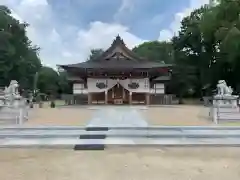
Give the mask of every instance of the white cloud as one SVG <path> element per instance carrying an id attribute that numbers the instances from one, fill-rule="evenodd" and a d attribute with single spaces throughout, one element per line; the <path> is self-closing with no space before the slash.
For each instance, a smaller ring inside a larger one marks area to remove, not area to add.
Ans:
<path id="1" fill-rule="evenodd" d="M 53 14 L 51 7 L 46 0 L 0 0 L 0 3 L 7 5 L 13 12 L 13 16 L 22 21 L 25 21 L 31 25 L 27 29 L 27 34 L 30 39 L 33 43 L 41 47 L 40 56 L 43 64 L 53 67 L 57 64 L 64 64 L 77 63 L 86 60 L 89 54 L 91 48 L 107 48 L 111 43 L 114 37 L 118 34 L 123 38 L 127 46 L 131 48 L 143 42 L 143 40 L 130 33 L 128 30 L 128 28 L 120 24 L 108 23 L 101 22 L 99 21 L 91 23 L 88 29 L 80 29 L 78 28 L 63 22 L 59 22 Z M 123 0 L 122 10 L 130 8 L 129 0 Z M 59 28 L 59 23 L 64 30 L 65 31 L 60 33 Z"/>
<path id="2" fill-rule="evenodd" d="M 116 36 L 118 33 L 124 39 L 129 48 L 131 48 L 138 44 L 143 42 L 144 41 L 140 39 L 134 35 L 128 32 L 128 28 L 119 24 L 109 24 L 98 21 L 90 24 L 90 28 L 86 30 L 80 30 L 78 33 L 78 39 L 80 47 L 89 49 L 92 48 L 106 48 L 110 45 L 112 41 Z"/>
<path id="3" fill-rule="evenodd" d="M 38 7 L 39 5 L 42 6 L 40 5 L 47 6 L 48 4 L 47 0 L 22 0 L 20 4 L 20 5 L 25 6 L 26 5 L 27 6 L 31 6 Z"/>
<path id="4" fill-rule="evenodd" d="M 119 9 L 120 13 L 121 12 L 125 10 L 130 10 L 130 11 L 134 9 L 134 4 L 133 0 L 122 0 L 122 3 L 120 8 Z"/>
<path id="5" fill-rule="evenodd" d="M 173 36 L 173 33 L 169 30 L 164 30 L 166 29 L 160 31 L 159 40 L 162 41 L 166 40 L 166 41 L 170 40 Z"/>
<path id="6" fill-rule="evenodd" d="M 106 49 L 111 43 L 118 33 L 123 38 L 127 46 L 131 48 L 143 42 L 144 40 L 130 33 L 128 28 L 118 23 L 106 23 L 98 21 L 90 23 L 88 28 L 82 29 L 76 26 L 71 25 L 66 22 L 61 22 L 53 13 L 52 7 L 48 4 L 47 0 L 0 0 L 0 3 L 8 6 L 13 12 L 12 16 L 13 16 L 21 21 L 25 21 L 31 25 L 27 29 L 27 35 L 33 42 L 41 48 L 40 54 L 43 64 L 53 67 L 57 64 L 64 64 L 77 63 L 86 60 L 91 48 L 102 48 Z M 159 40 L 169 40 L 180 27 L 180 23 L 183 17 L 189 14 L 194 9 L 209 1 L 207 0 L 191 0 L 190 7 L 181 12 L 180 12 L 175 15 L 175 19 L 171 24 L 169 29 L 165 29 L 160 32 Z M 134 8 L 135 0 L 122 0 L 122 4 L 117 13 L 119 17 L 126 12 L 131 12 Z M 161 18 L 160 14 L 156 19 Z"/>
<path id="7" fill-rule="evenodd" d="M 162 24 L 160 23 L 162 22 L 164 17 L 163 16 L 162 14 L 158 14 L 156 15 L 151 19 L 151 23 L 154 25 Z"/>
<path id="8" fill-rule="evenodd" d="M 114 15 L 114 18 L 116 21 L 121 20 L 121 19 L 126 17 L 126 13 L 132 12 L 134 9 L 135 4 L 135 0 L 121 0 L 121 5 L 120 7 Z"/>
<path id="9" fill-rule="evenodd" d="M 209 2 L 209 0 L 190 0 L 190 5 L 182 11 L 175 14 L 173 22 L 170 23 L 170 25 L 169 29 L 165 29 L 161 30 L 159 34 L 159 38 L 157 38 L 161 41 L 168 41 L 173 37 L 175 33 L 177 33 L 181 26 L 181 22 L 183 18 L 189 15 L 193 10 L 198 8 L 205 4 L 208 4 Z"/>

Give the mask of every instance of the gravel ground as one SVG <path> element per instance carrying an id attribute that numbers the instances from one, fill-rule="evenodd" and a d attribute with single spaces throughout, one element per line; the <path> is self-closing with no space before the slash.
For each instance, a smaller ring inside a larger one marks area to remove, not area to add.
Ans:
<path id="1" fill-rule="evenodd" d="M 149 109 L 145 111 L 143 111 L 143 114 L 148 123 L 152 125 L 167 125 L 180 126 L 178 125 L 185 126 L 190 126 L 205 125 L 214 124 L 208 118 L 209 109 L 205 107 L 201 106 L 191 105 L 173 105 L 171 106 L 165 106 L 149 107 Z"/>
<path id="2" fill-rule="evenodd" d="M 92 116 L 92 110 L 88 110 L 87 108 L 53 108 L 55 109 L 49 108 L 45 108 L 39 109 L 41 108 L 30 109 L 30 115 L 29 120 L 24 124 L 27 125 L 63 125 L 67 126 L 82 125 L 86 125 L 89 120 Z"/>
<path id="3" fill-rule="evenodd" d="M 176 106 L 167 106 L 153 107 L 149 107 L 145 110 L 137 110 L 145 121 L 150 125 L 186 125 L 184 126 L 191 125 L 208 125 L 213 123 L 207 120 L 208 111 L 205 107 L 199 106 L 194 106 L 178 105 Z M 90 109 L 86 107 L 76 107 L 72 108 L 68 107 L 66 108 L 57 108 L 53 109 L 49 108 L 44 108 L 40 109 L 38 108 L 32 109 L 30 113 L 30 117 L 29 121 L 27 121 L 25 125 L 86 125 L 92 118 L 96 116 L 97 109 Z"/>
<path id="4" fill-rule="evenodd" d="M 103 151 L 83 151 L 63 150 L 57 149 L 53 150 L 39 149 L 0 149 L 0 174 L 1 180 L 91 180 L 157 180 L 161 179 L 166 180 L 201 180 L 205 179 L 214 180 L 224 180 L 228 179 L 235 180 L 240 180 L 240 157 L 239 148 L 164 148 L 160 149 L 148 148 L 114 148 Z M 167 107 L 150 107 L 146 110 L 139 110 L 142 115 L 150 125 L 207 125 L 211 123 L 206 120 L 207 110 L 199 106 L 169 106 Z M 86 108 L 58 108 L 54 109 L 46 108 L 41 109 L 32 109 L 30 115 L 30 119 L 25 125 L 86 125 L 94 114 L 95 110 L 90 110 Z"/>
<path id="5" fill-rule="evenodd" d="M 157 180 L 161 179 L 168 180 L 201 180 L 205 179 L 214 180 L 224 180 L 228 179 L 235 180 L 240 180 L 240 159 L 239 149 L 235 148 L 185 148 L 163 149 L 129 149 L 120 148 L 103 151 L 81 151 L 59 150 L 43 150 L 6 149 L 0 150 L 0 174 L 1 180 L 80 180 L 114 180 Z"/>

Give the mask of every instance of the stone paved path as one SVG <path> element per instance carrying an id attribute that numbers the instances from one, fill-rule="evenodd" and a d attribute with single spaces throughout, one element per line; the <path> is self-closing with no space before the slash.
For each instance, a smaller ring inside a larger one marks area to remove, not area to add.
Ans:
<path id="1" fill-rule="evenodd" d="M 93 118 L 87 123 L 87 127 L 91 127 L 95 126 L 102 127 L 144 127 L 148 126 L 148 124 L 145 120 L 141 113 L 141 109 L 136 107 L 130 107 L 126 106 L 118 107 L 112 107 L 108 106 L 110 107 L 104 107 L 100 109 L 96 110 L 96 112 L 94 112 Z"/>

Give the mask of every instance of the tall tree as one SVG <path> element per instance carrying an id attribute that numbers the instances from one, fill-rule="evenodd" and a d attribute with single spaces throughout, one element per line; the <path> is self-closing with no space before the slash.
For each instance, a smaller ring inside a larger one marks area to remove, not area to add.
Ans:
<path id="1" fill-rule="evenodd" d="M 5 86 L 9 84 L 10 80 L 16 79 L 20 83 L 20 87 L 27 88 L 32 87 L 35 73 L 40 69 L 41 65 L 40 60 L 38 56 L 38 52 L 39 48 L 32 45 L 31 41 L 30 41 L 26 35 L 26 27 L 29 25 L 25 23 L 21 23 L 17 20 L 11 16 L 11 11 L 5 6 L 0 6 L 0 86 Z"/>
<path id="2" fill-rule="evenodd" d="M 194 83 L 195 91 L 200 95 L 203 87 L 210 83 L 209 73 L 210 73 L 209 65 L 211 64 L 213 52 L 211 48 L 213 43 L 204 41 L 203 33 L 201 30 L 201 19 L 204 13 L 208 10 L 208 6 L 204 6 L 200 8 L 195 10 L 188 16 L 183 19 L 181 23 L 181 27 L 178 37 L 173 38 L 174 50 L 178 52 L 177 54 L 182 54 L 185 60 L 180 60 L 176 62 L 182 64 L 178 66 L 182 66 L 185 62 L 186 67 L 191 66 L 191 71 L 195 71 L 196 80 Z M 191 74 L 193 72 L 188 72 Z M 175 57 L 176 59 L 179 57 Z"/>
<path id="3" fill-rule="evenodd" d="M 175 54 L 179 54 L 175 57 L 178 69 L 185 66 L 185 70 L 189 69 L 190 66 L 194 69 L 196 78 L 195 85 L 195 90 L 200 90 L 210 84 L 212 88 L 216 86 L 217 79 L 225 79 L 231 85 L 235 87 L 240 87 L 239 73 L 240 63 L 239 59 L 240 57 L 240 20 L 239 16 L 240 12 L 240 0 L 219 0 L 218 3 L 213 6 L 207 6 L 207 5 L 193 11 L 189 16 L 185 17 L 181 23 L 181 28 L 178 36 L 173 38 L 173 43 Z M 178 57 L 181 53 L 181 58 Z"/>
<path id="4" fill-rule="evenodd" d="M 92 49 L 90 52 L 89 59 L 88 57 L 87 61 L 94 61 L 105 51 L 102 49 Z"/>
<path id="5" fill-rule="evenodd" d="M 59 88 L 59 76 L 57 72 L 53 69 L 49 67 L 43 66 L 40 70 L 38 74 L 38 78 L 37 87 L 40 91 L 41 93 L 52 94 L 56 94 L 58 92 Z"/>
<path id="6" fill-rule="evenodd" d="M 59 88 L 58 93 L 61 94 L 70 94 L 72 93 L 72 89 L 68 80 L 67 79 L 67 73 L 64 71 L 59 71 L 58 74 L 59 74 L 58 77 L 59 77 L 58 84 Z"/>
<path id="7" fill-rule="evenodd" d="M 140 56 L 145 58 L 151 61 L 161 62 L 168 63 L 173 63 L 174 59 L 173 58 L 173 47 L 171 42 L 165 42 L 153 41 L 149 41 L 151 42 L 146 42 L 134 48 L 133 47 L 133 52 L 134 52 Z"/>
<path id="8" fill-rule="evenodd" d="M 205 13 L 202 18 L 201 29 L 204 35 L 205 41 L 211 40 L 212 48 L 216 51 L 215 56 L 213 64 L 212 69 L 215 73 L 213 75 L 217 78 L 221 78 L 225 79 L 232 85 L 236 87 L 240 82 L 236 77 L 240 75 L 238 70 L 240 67 L 239 59 L 240 57 L 240 20 L 239 16 L 240 10 L 240 1 L 236 0 L 219 0 L 219 3 L 215 6 L 209 8 Z"/>

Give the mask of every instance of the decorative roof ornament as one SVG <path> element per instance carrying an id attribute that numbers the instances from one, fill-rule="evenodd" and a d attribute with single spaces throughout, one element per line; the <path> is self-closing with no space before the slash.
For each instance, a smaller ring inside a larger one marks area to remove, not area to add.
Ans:
<path id="1" fill-rule="evenodd" d="M 111 45 L 111 46 L 121 44 L 125 45 L 124 41 L 123 40 L 120 36 L 119 33 L 113 41 Z"/>
<path id="2" fill-rule="evenodd" d="M 122 40 L 119 34 L 116 36 L 116 40 Z"/>

